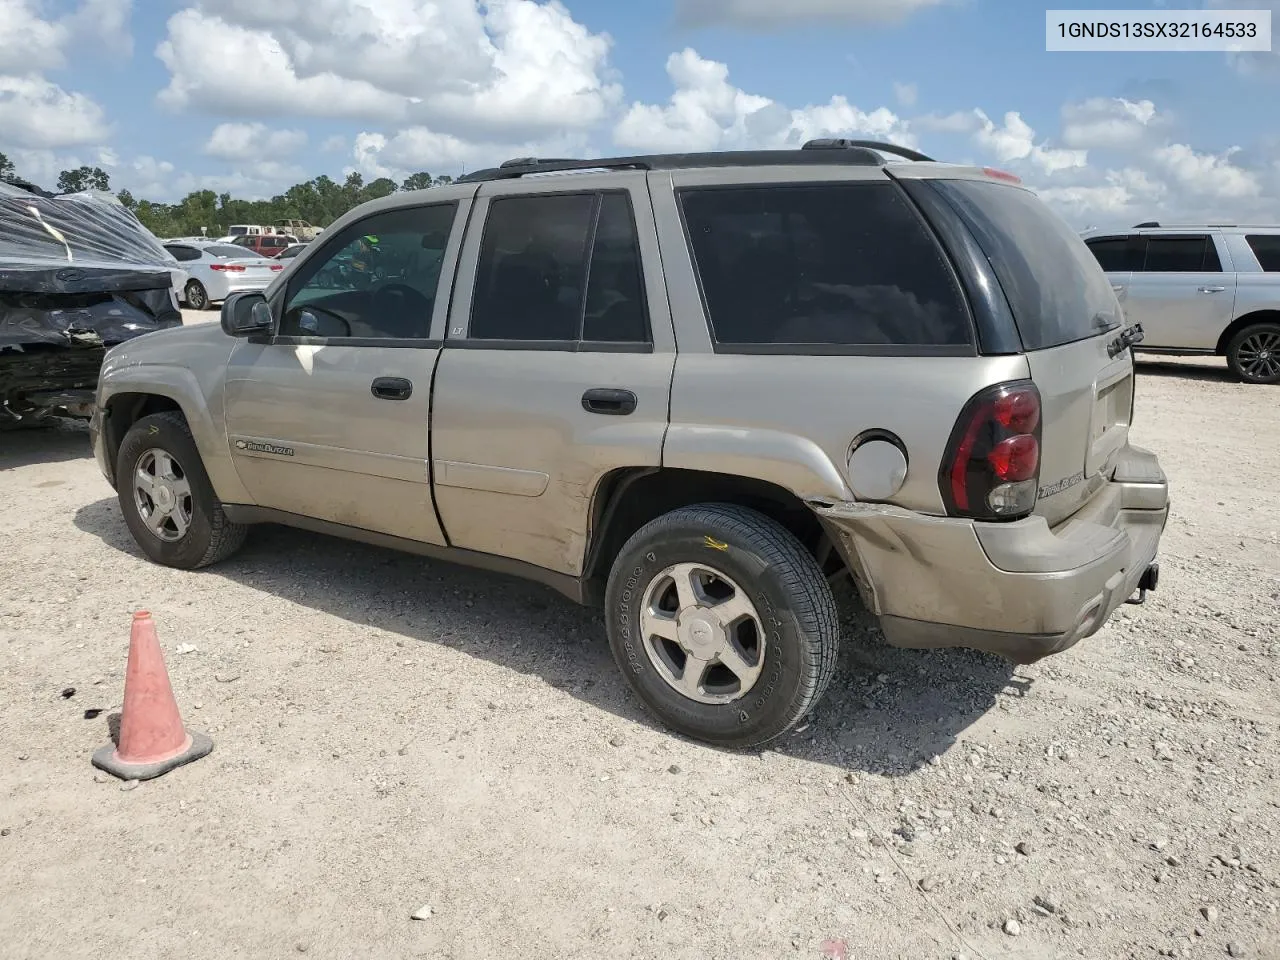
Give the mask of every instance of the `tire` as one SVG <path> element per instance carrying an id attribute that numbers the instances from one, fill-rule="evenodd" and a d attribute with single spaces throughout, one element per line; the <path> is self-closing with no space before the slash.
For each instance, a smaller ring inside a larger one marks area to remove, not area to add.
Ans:
<path id="1" fill-rule="evenodd" d="M 197 280 L 189 280 L 185 288 L 184 296 L 188 307 L 194 310 L 204 310 L 212 308 L 205 287 Z"/>
<path id="2" fill-rule="evenodd" d="M 1229 367 L 1234 375 L 1244 382 L 1258 384 L 1280 384 L 1280 324 L 1263 322 L 1249 326 L 1236 333 L 1229 343 L 1226 352 Z"/>
<path id="3" fill-rule="evenodd" d="M 214 492 L 185 419 L 177 412 L 164 412 L 143 417 L 130 428 L 120 446 L 116 466 L 118 499 L 127 526 L 144 554 L 155 563 L 188 571 L 214 564 L 232 555 L 244 544 L 248 527 L 230 522 Z M 140 468 L 153 478 L 170 473 L 178 479 L 164 481 L 168 494 L 158 489 L 145 499 L 139 496 L 136 475 Z M 157 532 L 149 523 L 143 507 L 149 506 L 153 522 L 159 518 L 166 503 L 173 503 L 169 518 Z M 165 456 L 174 468 L 165 471 L 160 462 Z"/>
<path id="4" fill-rule="evenodd" d="M 606 590 L 607 631 L 614 657 L 632 689 L 657 717 L 680 733 L 721 747 L 748 748 L 766 744 L 796 726 L 822 696 L 834 673 L 839 642 L 839 620 L 832 593 L 815 560 L 786 528 L 758 512 L 733 505 L 706 504 L 677 509 L 648 523 L 625 544 L 612 568 Z M 658 639 L 641 621 L 654 626 L 653 611 L 672 619 L 671 602 L 691 567 L 699 604 L 679 609 L 696 613 L 672 620 L 684 634 L 678 640 Z M 707 625 L 700 615 L 741 603 L 739 593 L 754 609 L 735 626 Z M 704 675 L 688 664 L 700 666 L 710 648 L 722 642 L 721 628 L 729 632 L 728 656 L 739 656 L 737 672 L 716 654 Z M 743 666 L 751 666 L 757 674 L 750 687 L 740 679 Z M 671 680 L 683 654 L 681 677 L 693 676 L 691 683 Z M 719 702 L 700 702 L 697 698 L 719 697 Z M 680 691 L 680 685 L 696 691 L 692 696 Z M 703 656 L 691 659 L 687 651 L 696 650 Z"/>

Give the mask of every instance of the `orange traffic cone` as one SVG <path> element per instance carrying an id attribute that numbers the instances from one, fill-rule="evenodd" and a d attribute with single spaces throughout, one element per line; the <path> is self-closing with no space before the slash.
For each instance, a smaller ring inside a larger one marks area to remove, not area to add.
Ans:
<path id="1" fill-rule="evenodd" d="M 108 744 L 93 753 L 93 765 L 124 780 L 143 780 L 158 777 L 177 767 L 208 755 L 213 750 L 213 743 L 207 736 L 189 731 L 184 727 L 170 683 L 153 621 L 149 612 L 137 612 L 133 617 L 118 744 Z"/>

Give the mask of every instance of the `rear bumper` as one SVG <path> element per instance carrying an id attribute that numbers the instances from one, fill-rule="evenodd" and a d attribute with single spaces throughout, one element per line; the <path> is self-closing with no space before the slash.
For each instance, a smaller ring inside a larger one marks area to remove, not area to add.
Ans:
<path id="1" fill-rule="evenodd" d="M 889 506 L 845 502 L 815 510 L 841 553 L 890 643 L 910 648 L 973 647 L 1025 664 L 1066 649 L 1098 631 L 1118 606 L 1135 593 L 1155 560 L 1169 511 L 1168 483 L 1154 455 L 1132 446 L 1123 451 L 1111 479 L 1077 514 L 1052 530 L 1041 516 L 1005 524 L 928 516 Z"/>

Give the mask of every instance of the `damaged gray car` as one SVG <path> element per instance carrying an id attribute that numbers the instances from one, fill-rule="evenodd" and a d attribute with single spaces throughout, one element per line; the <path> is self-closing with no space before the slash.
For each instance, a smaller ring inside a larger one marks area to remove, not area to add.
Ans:
<path id="1" fill-rule="evenodd" d="M 0 182 L 0 430 L 43 425 L 59 418 L 86 418 L 91 415 L 98 378 L 106 348 L 151 332 L 182 324 L 175 291 L 175 276 L 182 277 L 179 265 L 129 211 L 108 194 L 82 193 L 55 196 L 32 186 Z"/>

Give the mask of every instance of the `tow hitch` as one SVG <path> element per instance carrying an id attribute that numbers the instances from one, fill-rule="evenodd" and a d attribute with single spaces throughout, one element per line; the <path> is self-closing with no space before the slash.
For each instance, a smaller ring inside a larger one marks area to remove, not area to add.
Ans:
<path id="1" fill-rule="evenodd" d="M 1146 596 L 1148 592 L 1153 592 L 1158 588 L 1159 574 L 1159 563 L 1152 563 L 1144 573 L 1138 584 L 1138 594 L 1136 599 L 1132 598 L 1125 600 L 1128 604 L 1139 605 L 1146 603 Z"/>

